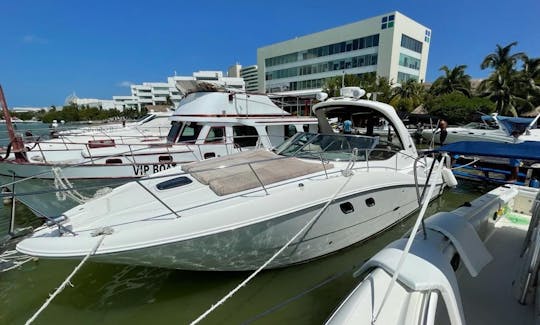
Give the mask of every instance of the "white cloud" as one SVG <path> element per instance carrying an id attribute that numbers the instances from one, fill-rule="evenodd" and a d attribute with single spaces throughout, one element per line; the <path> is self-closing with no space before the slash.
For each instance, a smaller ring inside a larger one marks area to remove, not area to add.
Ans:
<path id="1" fill-rule="evenodd" d="M 121 87 L 125 87 L 129 88 L 133 83 L 129 81 L 122 81 L 116 84 L 118 85 L 116 86 Z"/>
<path id="2" fill-rule="evenodd" d="M 26 35 L 22 38 L 22 42 L 24 43 L 31 44 L 47 44 L 48 42 L 48 40 L 40 37 L 33 35 L 28 34 L 30 35 Z"/>

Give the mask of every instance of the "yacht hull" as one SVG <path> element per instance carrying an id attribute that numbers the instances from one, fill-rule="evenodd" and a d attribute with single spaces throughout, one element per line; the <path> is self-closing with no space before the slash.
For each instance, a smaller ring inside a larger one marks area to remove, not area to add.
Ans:
<path id="1" fill-rule="evenodd" d="M 238 228 L 219 232 L 213 234 L 141 248 L 112 252 L 100 248 L 91 258 L 95 261 L 118 264 L 125 264 L 202 271 L 243 271 L 257 269 L 282 247 L 323 208 L 324 204 L 320 204 Z M 267 267 L 276 268 L 304 262 L 329 254 L 356 243 L 363 241 L 397 223 L 415 211 L 418 207 L 415 184 L 411 184 L 404 186 L 391 186 L 360 192 L 339 198 L 329 205 L 316 221 Z M 19 244 L 18 250 L 23 253 L 45 257 L 54 257 L 46 254 L 28 250 Z M 56 253 L 55 258 L 64 257 L 80 258 L 83 256 L 60 256 Z M 103 243 L 106 248 L 109 239 L 106 235 Z M 439 184 L 440 191 L 443 184 Z M 351 205 L 354 211 L 350 211 Z"/>

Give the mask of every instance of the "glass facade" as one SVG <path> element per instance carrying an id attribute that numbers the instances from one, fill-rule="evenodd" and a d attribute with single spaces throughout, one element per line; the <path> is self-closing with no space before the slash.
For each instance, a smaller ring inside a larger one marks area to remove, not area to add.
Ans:
<path id="1" fill-rule="evenodd" d="M 375 47 L 379 45 L 379 34 L 376 34 L 343 42 L 332 44 L 310 49 L 305 51 L 297 52 L 279 56 L 265 59 L 265 66 L 268 67 L 294 62 L 301 60 L 308 60 L 314 58 L 331 55 L 358 50 L 366 48 Z"/>
<path id="2" fill-rule="evenodd" d="M 409 68 L 417 70 L 420 70 L 420 60 L 416 58 L 400 53 L 399 64 L 400 65 Z"/>
<path id="3" fill-rule="evenodd" d="M 401 42 L 401 46 L 410 50 L 414 51 L 418 53 L 422 53 L 422 42 L 419 41 L 404 34 L 402 34 Z"/>
<path id="4" fill-rule="evenodd" d="M 418 76 L 405 73 L 401 72 L 398 72 L 398 82 L 401 83 L 405 82 L 409 80 L 414 80 L 418 81 Z"/>
<path id="5" fill-rule="evenodd" d="M 377 64 L 377 59 L 378 55 L 376 54 L 370 54 L 329 61 L 316 64 L 307 65 L 285 69 L 277 70 L 265 73 L 265 80 L 272 80 L 307 75 L 331 71 L 341 70 L 366 66 L 375 65 Z"/>

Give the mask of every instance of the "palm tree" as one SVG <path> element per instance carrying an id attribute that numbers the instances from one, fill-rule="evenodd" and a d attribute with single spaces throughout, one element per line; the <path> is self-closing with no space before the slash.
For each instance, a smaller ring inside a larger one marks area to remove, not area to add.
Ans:
<path id="1" fill-rule="evenodd" d="M 402 84 L 394 84 L 393 90 L 393 94 L 390 101 L 390 104 L 399 110 L 405 110 L 410 111 L 419 105 L 423 100 L 425 94 L 425 90 L 422 84 L 418 83 L 415 79 L 411 79 Z"/>
<path id="2" fill-rule="evenodd" d="M 518 96 L 516 91 L 518 82 L 517 72 L 514 72 L 511 77 L 505 76 L 496 71 L 486 79 L 481 82 L 478 89 L 482 97 L 487 97 L 496 104 L 496 111 L 500 114 L 510 114 L 514 116 L 518 116 L 518 108 L 522 105 L 530 108 L 526 100 Z"/>
<path id="3" fill-rule="evenodd" d="M 360 78 L 356 75 L 345 74 L 347 75 L 333 77 L 326 80 L 322 90 L 327 93 L 331 97 L 335 97 L 340 96 L 340 89 L 344 86 L 346 87 L 351 86 L 360 86 Z"/>
<path id="4" fill-rule="evenodd" d="M 504 47 L 498 44 L 496 46 L 496 51 L 492 53 L 485 57 L 481 64 L 481 69 L 492 68 L 502 74 L 506 73 L 510 73 L 514 70 L 518 60 L 522 60 L 525 56 L 524 52 L 520 52 L 510 55 L 511 48 L 517 44 L 517 42 L 513 42 L 508 45 Z"/>
<path id="5" fill-rule="evenodd" d="M 438 69 L 446 74 L 436 79 L 432 86 L 430 90 L 432 94 L 437 95 L 447 94 L 451 93 L 455 91 L 463 93 L 466 97 L 471 97 L 471 76 L 465 73 L 466 65 L 460 65 L 455 67 L 451 70 L 445 65 Z"/>
<path id="6" fill-rule="evenodd" d="M 497 111 L 502 114 L 510 113 L 516 117 L 521 110 L 530 109 L 531 103 L 521 96 L 523 92 L 523 76 L 515 68 L 519 60 L 524 61 L 527 57 L 522 51 L 514 54 L 510 54 L 511 48 L 517 44 L 517 42 L 513 42 L 508 45 L 503 47 L 498 44 L 496 46 L 496 51 L 486 56 L 481 64 L 482 69 L 490 68 L 494 69 L 493 73 L 479 85 L 479 89 L 481 96 L 489 98 L 496 103 Z"/>

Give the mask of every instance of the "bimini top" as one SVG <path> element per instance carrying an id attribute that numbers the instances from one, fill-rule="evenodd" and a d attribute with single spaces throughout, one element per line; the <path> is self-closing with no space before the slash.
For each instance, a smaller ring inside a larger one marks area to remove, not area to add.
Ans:
<path id="1" fill-rule="evenodd" d="M 179 105 L 173 115 L 173 119 L 177 117 L 263 117 L 290 116 L 290 113 L 283 110 L 272 102 L 266 95 L 231 92 L 196 92 L 188 94 L 180 101 Z"/>
<path id="2" fill-rule="evenodd" d="M 500 127 L 507 135 L 516 136 L 522 135 L 536 123 L 536 119 L 530 118 L 510 117 L 500 116 L 496 117 L 498 123 Z"/>
<path id="3" fill-rule="evenodd" d="M 540 142 L 536 141 L 527 141 L 519 143 L 503 143 L 480 141 L 462 141 L 445 145 L 431 151 L 432 152 L 447 152 L 452 154 L 456 154 L 474 156 L 496 157 L 509 158 L 531 160 L 540 161 Z"/>

